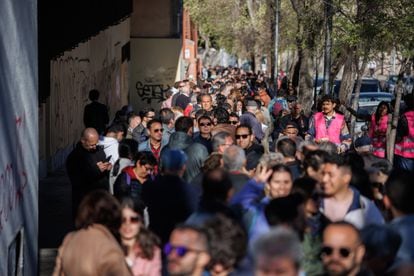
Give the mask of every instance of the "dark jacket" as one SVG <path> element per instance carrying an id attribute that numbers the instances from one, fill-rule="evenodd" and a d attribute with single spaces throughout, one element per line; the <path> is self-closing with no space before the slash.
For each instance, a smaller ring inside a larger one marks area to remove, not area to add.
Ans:
<path id="1" fill-rule="evenodd" d="M 174 175 L 158 175 L 153 182 L 149 182 L 143 185 L 143 198 L 148 209 L 150 220 L 149 228 L 161 238 L 163 245 L 169 240 L 169 236 L 176 224 L 184 222 L 196 208 L 197 200 L 189 184 L 188 184 L 179 177 Z"/>
<path id="2" fill-rule="evenodd" d="M 186 165 L 186 170 L 183 178 L 186 182 L 190 182 L 198 175 L 201 170 L 203 163 L 208 157 L 208 151 L 206 147 L 201 144 L 193 142 L 190 136 L 183 132 L 174 132 L 170 137 L 169 144 L 164 148 L 174 149 L 178 149 L 183 150 L 186 154 L 188 158 Z"/>
<path id="3" fill-rule="evenodd" d="M 193 139 L 194 142 L 197 143 L 204 145 L 207 149 L 209 154 L 213 151 L 212 146 L 211 138 L 209 139 L 207 139 L 201 136 L 200 133 L 197 133 Z"/>
<path id="4" fill-rule="evenodd" d="M 108 110 L 107 106 L 98 102 L 94 101 L 93 102 L 85 106 L 83 119 L 85 127 L 87 128 L 92 127 L 90 128 L 95 128 L 99 134 L 103 134 L 105 130 L 106 126 L 109 122 L 109 119 Z"/>
<path id="5" fill-rule="evenodd" d="M 234 194 L 237 194 L 246 184 L 250 179 L 246 174 L 237 172 L 230 172 L 230 179 L 233 185 L 234 190 Z"/>
<path id="6" fill-rule="evenodd" d="M 137 179 L 135 174 L 133 170 L 135 166 L 129 166 L 124 168 L 121 174 L 117 178 L 114 184 L 114 196 L 120 200 L 124 197 L 131 197 L 134 201 L 138 201 L 142 200 L 142 190 L 143 184 Z"/>
<path id="7" fill-rule="evenodd" d="M 73 215 L 76 215 L 77 208 L 84 196 L 90 192 L 97 189 L 103 189 L 108 190 L 109 186 L 109 172 L 101 172 L 96 164 L 99 162 L 105 162 L 106 157 L 102 148 L 98 146 L 96 151 L 90 152 L 83 148 L 80 141 L 66 159 L 66 168 L 72 187 L 72 197 Z"/>
<path id="8" fill-rule="evenodd" d="M 262 145 L 257 144 L 253 143 L 252 146 L 247 149 L 245 149 L 246 158 L 247 162 L 246 167 L 247 170 L 250 170 L 255 169 L 261 157 L 264 153 L 264 149 Z"/>

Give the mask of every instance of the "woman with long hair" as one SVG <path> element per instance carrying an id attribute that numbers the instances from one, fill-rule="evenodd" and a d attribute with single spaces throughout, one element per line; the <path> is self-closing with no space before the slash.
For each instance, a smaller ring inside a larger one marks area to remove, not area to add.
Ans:
<path id="1" fill-rule="evenodd" d="M 158 237 L 145 227 L 144 218 L 144 203 L 135 201 L 131 198 L 127 197 L 122 199 L 121 203 L 122 209 L 122 223 L 119 229 L 121 240 L 126 252 L 126 260 L 132 271 L 134 276 L 157 276 L 161 275 L 161 260 L 160 241 Z"/>
<path id="2" fill-rule="evenodd" d="M 381 101 L 378 106 L 375 113 L 371 117 L 371 123 L 368 134 L 372 140 L 373 152 L 374 155 L 381 158 L 385 158 L 386 148 L 386 136 L 388 124 L 388 114 L 391 113 L 390 107 L 388 103 L 384 101 Z"/>

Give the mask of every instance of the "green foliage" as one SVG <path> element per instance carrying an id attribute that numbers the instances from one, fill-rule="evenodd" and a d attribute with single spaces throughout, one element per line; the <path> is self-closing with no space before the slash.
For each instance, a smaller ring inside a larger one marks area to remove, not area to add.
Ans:
<path id="1" fill-rule="evenodd" d="M 389 51 L 395 47 L 406 55 L 414 57 L 414 6 L 410 0 L 333 0 L 333 57 L 340 57 L 344 49 L 354 49 L 357 56 L 372 55 L 380 52 Z M 255 53 L 267 54 L 273 52 L 274 40 L 275 0 L 184 0 L 184 5 L 189 11 L 193 21 L 198 25 L 201 34 L 210 38 L 213 44 L 241 57 L 249 57 Z M 324 43 L 324 23 L 326 19 L 324 12 L 325 0 L 280 0 L 280 52 L 297 47 L 303 47 L 312 52 L 322 52 Z"/>

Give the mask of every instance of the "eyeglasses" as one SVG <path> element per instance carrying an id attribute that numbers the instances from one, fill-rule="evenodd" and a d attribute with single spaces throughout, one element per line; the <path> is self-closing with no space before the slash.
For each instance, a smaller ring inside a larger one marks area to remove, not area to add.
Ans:
<path id="1" fill-rule="evenodd" d="M 350 256 L 351 252 L 351 249 L 345 247 L 341 247 L 337 249 L 329 246 L 323 246 L 321 250 L 322 257 L 323 256 L 330 256 L 333 254 L 334 250 L 338 250 L 340 255 L 342 258 L 346 258 Z"/>
<path id="2" fill-rule="evenodd" d="M 242 139 L 246 139 L 251 135 L 247 134 L 242 134 L 240 135 L 235 135 L 236 140 L 238 140 L 242 138 Z"/>
<path id="3" fill-rule="evenodd" d="M 126 223 L 128 222 L 134 224 L 135 224 L 141 221 L 141 217 L 137 216 L 132 216 L 134 217 L 123 217 L 122 219 L 122 223 Z"/>
<path id="4" fill-rule="evenodd" d="M 165 130 L 162 128 L 160 129 L 155 129 L 153 130 L 155 133 L 162 132 Z"/>
<path id="5" fill-rule="evenodd" d="M 203 250 L 191 249 L 187 247 L 183 246 L 174 246 L 169 243 L 168 243 L 164 246 L 164 250 L 163 251 L 166 256 L 170 255 L 174 250 L 179 257 L 183 257 L 189 252 L 194 252 L 198 253 L 203 252 Z"/>
<path id="6" fill-rule="evenodd" d="M 237 125 L 238 123 L 238 121 L 229 121 L 229 123 L 233 125 Z"/>
<path id="7" fill-rule="evenodd" d="M 210 123 L 200 123 L 201 128 L 202 127 L 209 126 L 213 125 Z"/>

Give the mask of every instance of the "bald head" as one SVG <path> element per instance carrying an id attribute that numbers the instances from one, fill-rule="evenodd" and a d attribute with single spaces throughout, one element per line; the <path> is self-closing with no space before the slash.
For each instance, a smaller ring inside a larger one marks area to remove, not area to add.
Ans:
<path id="1" fill-rule="evenodd" d="M 83 130 L 81 136 L 81 143 L 84 149 L 85 149 L 88 151 L 92 151 L 96 150 L 96 146 L 98 143 L 99 139 L 99 135 L 97 131 L 93 128 L 87 128 Z"/>

